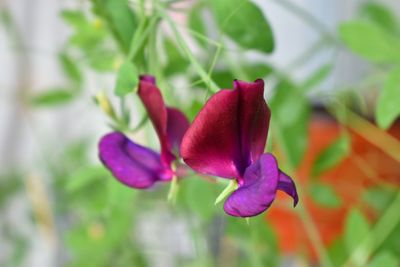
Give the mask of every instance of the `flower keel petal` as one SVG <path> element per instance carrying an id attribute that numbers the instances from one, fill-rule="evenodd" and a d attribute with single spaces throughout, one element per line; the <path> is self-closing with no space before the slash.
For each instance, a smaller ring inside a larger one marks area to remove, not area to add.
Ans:
<path id="1" fill-rule="evenodd" d="M 234 192 L 229 196 L 224 205 L 224 209 L 227 214 L 238 217 L 250 217 L 255 216 L 265 211 L 272 203 L 275 198 L 278 185 L 279 171 L 276 159 L 272 154 L 263 154 L 256 162 L 247 168 L 243 180 L 243 184 Z"/>

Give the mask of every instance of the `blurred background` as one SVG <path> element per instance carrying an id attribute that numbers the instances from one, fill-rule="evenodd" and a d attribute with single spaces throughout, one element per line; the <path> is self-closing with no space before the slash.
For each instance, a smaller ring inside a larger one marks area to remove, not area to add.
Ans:
<path id="1" fill-rule="evenodd" d="M 0 266 L 150 266 L 387 266 L 400 266 L 400 121 L 400 2 L 393 0 L 380 1 L 256 0 L 177 1 L 73 0 L 66 1 L 38 0 L 0 0 L 0 7 L 0 152 Z M 135 94 L 115 94 L 115 85 L 121 63 L 130 60 L 140 73 L 150 73 L 156 76 L 167 103 L 179 107 L 192 119 L 211 94 L 210 89 L 214 83 L 220 88 L 232 88 L 232 79 L 251 80 L 262 77 L 266 82 L 266 99 L 272 111 L 272 120 L 267 148 L 279 157 L 283 169 L 292 175 L 299 189 L 301 203 L 293 210 L 288 197 L 281 196 L 266 213 L 251 219 L 249 225 L 244 220 L 227 216 L 220 205 L 215 206 L 214 201 L 225 185 L 194 177 L 182 180 L 176 205 L 167 202 L 168 185 L 144 191 L 127 188 L 117 182 L 100 163 L 96 144 L 114 122 L 93 99 L 101 91 L 105 93 L 121 118 L 120 122 L 137 142 L 158 149 L 158 140 Z"/>

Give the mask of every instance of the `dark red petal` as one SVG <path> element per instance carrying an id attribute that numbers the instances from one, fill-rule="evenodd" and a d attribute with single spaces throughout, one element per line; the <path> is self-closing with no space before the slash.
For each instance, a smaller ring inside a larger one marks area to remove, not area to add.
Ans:
<path id="1" fill-rule="evenodd" d="M 167 134 L 169 143 L 174 151 L 176 152 L 176 156 L 180 154 L 180 150 L 179 152 L 181 142 L 184 135 L 189 126 L 189 122 L 185 116 L 182 112 L 175 108 L 167 107 Z"/>
<path id="2" fill-rule="evenodd" d="M 234 83 L 234 88 L 239 91 L 239 104 L 240 132 L 242 152 L 243 157 L 250 155 L 249 163 L 255 162 L 264 151 L 269 127 L 270 115 L 270 111 L 263 97 L 264 91 L 264 84 L 263 80 L 259 79 L 252 83 L 235 80 Z"/>
<path id="3" fill-rule="evenodd" d="M 242 176 L 247 166 L 258 159 L 263 152 L 267 136 L 270 116 L 270 112 L 263 98 L 264 84 L 262 80 L 257 80 L 252 83 L 240 81 L 234 81 L 235 90 L 222 90 L 211 97 L 197 116 L 185 135 L 182 142 L 181 149 L 182 155 L 186 163 L 195 170 L 201 173 L 206 174 L 214 175 L 227 178 L 238 177 Z"/>
<path id="4" fill-rule="evenodd" d="M 139 79 L 141 80 L 139 81 L 144 81 L 154 84 L 152 85 L 156 85 L 156 80 L 154 76 L 148 75 L 140 75 Z"/>
<path id="5" fill-rule="evenodd" d="M 279 176 L 278 189 L 282 191 L 283 191 L 293 198 L 294 204 L 294 206 L 296 206 L 298 202 L 298 195 L 296 187 L 294 182 L 291 177 L 284 173 L 285 172 L 280 171 Z"/>
<path id="6" fill-rule="evenodd" d="M 161 149 L 161 153 L 163 160 L 166 165 L 169 165 L 175 158 L 171 152 L 171 148 L 168 142 L 167 133 L 167 116 L 168 118 L 167 110 L 160 91 L 156 86 L 154 77 L 148 75 L 140 76 L 140 81 L 138 91 L 139 96 L 145 107 L 149 116 L 149 117 L 153 124 L 160 141 Z"/>
<path id="7" fill-rule="evenodd" d="M 250 217 L 255 216 L 265 211 L 271 205 L 275 198 L 278 185 L 279 171 L 276 159 L 272 154 L 263 154 L 258 160 L 247 168 L 243 179 L 244 183 L 235 191 L 229 196 L 224 205 L 224 209 L 227 214 L 238 217 Z"/>
<path id="8" fill-rule="evenodd" d="M 134 143 L 121 133 L 119 132 L 114 132 L 104 136 L 99 143 L 99 155 L 102 162 L 120 182 L 130 187 L 137 188 L 147 188 L 152 186 L 157 180 L 168 180 L 172 178 L 172 173 L 170 169 L 164 169 L 161 160 L 160 155 L 149 149 Z"/>
<path id="9" fill-rule="evenodd" d="M 211 97 L 196 117 L 184 136 L 181 145 L 181 154 L 186 164 L 196 171 L 200 173 L 228 178 L 238 177 L 240 173 L 237 166 L 240 160 L 240 146 L 238 132 L 238 122 L 237 118 L 238 108 L 238 90 L 222 90 Z"/>

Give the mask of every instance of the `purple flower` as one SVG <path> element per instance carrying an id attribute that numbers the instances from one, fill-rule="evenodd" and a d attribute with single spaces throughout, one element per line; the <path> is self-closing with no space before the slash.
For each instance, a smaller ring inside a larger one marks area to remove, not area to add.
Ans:
<path id="1" fill-rule="evenodd" d="M 154 77 L 147 75 L 140 76 L 138 94 L 145 107 L 158 136 L 161 148 L 161 154 L 133 142 L 121 132 L 112 132 L 102 137 L 99 143 L 99 157 L 104 164 L 120 182 L 130 187 L 137 188 L 148 188 L 158 181 L 170 181 L 175 174 L 175 170 L 172 167 L 172 163 L 179 154 L 179 149 L 182 138 L 189 125 L 189 123 L 184 114 L 177 109 L 166 106 L 159 90 L 156 86 Z"/>
<path id="2" fill-rule="evenodd" d="M 225 200 L 224 209 L 227 214 L 240 217 L 250 217 L 260 214 L 270 206 L 275 198 L 277 190 L 282 190 L 292 197 L 296 206 L 298 197 L 295 185 L 291 178 L 279 170 L 277 161 L 272 154 L 264 152 L 268 132 L 270 117 L 270 111 L 263 98 L 264 88 L 264 81 L 259 79 L 252 83 L 234 80 L 234 90 L 222 90 L 211 97 L 199 113 L 183 138 L 181 148 L 181 153 L 185 163 L 199 173 L 237 180 L 238 188 Z"/>

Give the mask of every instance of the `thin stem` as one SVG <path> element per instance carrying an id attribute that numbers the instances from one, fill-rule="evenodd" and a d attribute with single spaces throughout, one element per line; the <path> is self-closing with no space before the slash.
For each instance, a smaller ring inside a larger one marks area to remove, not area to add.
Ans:
<path id="1" fill-rule="evenodd" d="M 217 46 L 217 49 L 215 53 L 210 66 L 208 72 L 208 76 L 211 77 L 212 77 L 212 73 L 216 64 L 217 61 L 221 53 L 221 46 Z M 206 90 L 205 97 L 204 96 L 205 102 L 208 97 L 209 90 Z M 207 84 L 208 89 L 210 86 L 210 84 Z"/>
<path id="2" fill-rule="evenodd" d="M 139 52 L 145 41 L 149 36 L 154 29 L 154 28 L 157 24 L 160 18 L 156 15 L 155 16 L 151 18 L 149 24 L 146 26 L 142 26 L 146 28 L 143 30 L 138 29 L 133 37 L 131 42 L 131 46 L 128 55 L 128 60 L 133 60 L 137 54 Z"/>
<path id="3" fill-rule="evenodd" d="M 178 30 L 174 22 L 170 17 L 169 15 L 165 13 L 161 10 L 160 13 L 162 12 L 163 17 L 166 19 L 170 26 L 179 44 L 186 54 L 189 60 L 200 76 L 206 84 L 208 84 L 211 91 L 216 92 L 220 89 L 218 87 L 216 84 L 210 77 L 204 69 L 196 59 L 192 53 L 184 39 Z"/>
<path id="4" fill-rule="evenodd" d="M 322 266 L 328 267 L 332 267 L 333 265 L 330 260 L 329 256 L 323 244 L 315 224 L 308 210 L 303 203 L 297 206 L 297 211 L 308 234 L 310 238 L 314 248 L 315 248 Z M 302 194 L 301 186 L 298 186 L 299 195 L 300 194 Z"/>
<path id="5" fill-rule="evenodd" d="M 378 128 L 373 124 L 355 113 L 351 111 L 342 105 L 345 110 L 345 116 L 341 116 L 341 115 L 334 111 L 329 109 L 332 114 L 343 124 L 345 125 L 377 147 L 379 148 L 395 160 L 400 162 L 400 142 L 396 139 L 386 132 Z"/>
<path id="6" fill-rule="evenodd" d="M 382 179 L 376 171 L 371 166 L 368 161 L 360 156 L 356 155 L 353 155 L 350 159 L 355 163 L 364 174 L 366 178 L 370 179 L 373 182 L 379 185 L 379 186 L 388 190 L 397 190 L 398 186 L 395 185 Z"/>
<path id="7" fill-rule="evenodd" d="M 202 40 L 203 41 L 208 42 L 208 43 L 217 47 L 223 47 L 223 44 L 208 37 L 198 32 L 193 30 L 188 27 L 185 27 L 188 32 L 194 36 Z"/>

